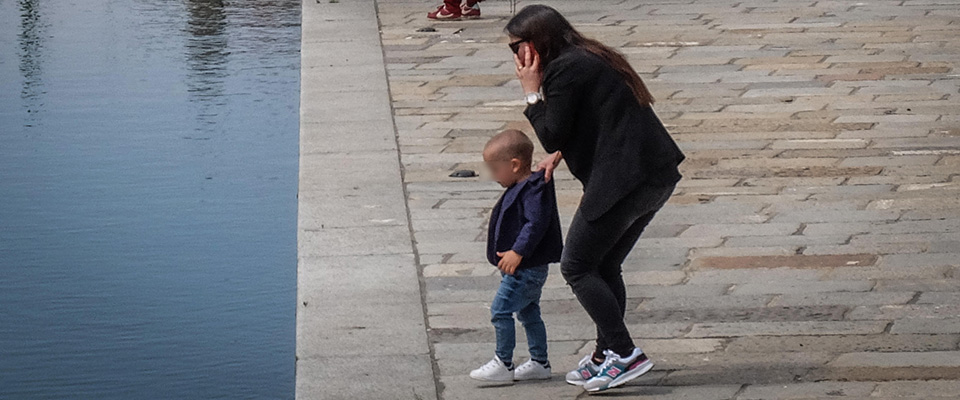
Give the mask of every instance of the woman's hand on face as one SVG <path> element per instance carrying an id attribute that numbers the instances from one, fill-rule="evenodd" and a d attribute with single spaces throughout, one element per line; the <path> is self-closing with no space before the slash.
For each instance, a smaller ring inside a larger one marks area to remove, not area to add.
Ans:
<path id="1" fill-rule="evenodd" d="M 559 164 L 562 159 L 562 155 L 560 150 L 549 155 L 537 164 L 537 171 L 541 170 L 545 170 L 545 176 L 544 178 L 546 182 L 550 182 L 552 179 L 553 173 L 556 168 Z"/>
<path id="2" fill-rule="evenodd" d="M 524 50 L 514 55 L 514 59 L 516 66 L 516 74 L 519 79 L 525 94 L 530 93 L 539 92 L 542 80 L 542 73 L 540 70 L 540 58 L 533 45 L 527 42 L 521 44 Z"/>

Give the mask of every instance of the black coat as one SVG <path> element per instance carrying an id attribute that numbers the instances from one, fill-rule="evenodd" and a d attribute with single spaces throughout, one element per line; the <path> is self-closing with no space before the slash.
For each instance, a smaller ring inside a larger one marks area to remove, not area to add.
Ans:
<path id="1" fill-rule="evenodd" d="M 624 78 L 606 62 L 597 56 L 579 48 L 570 47 L 545 67 L 542 86 L 545 101 L 528 106 L 525 112 L 545 150 L 549 152 L 561 151 L 570 171 L 584 185 L 584 193 L 579 210 L 588 220 L 595 220 L 608 211 L 614 204 L 641 185 L 668 186 L 676 184 L 681 177 L 677 167 L 685 158 L 651 107 L 641 106 Z"/>

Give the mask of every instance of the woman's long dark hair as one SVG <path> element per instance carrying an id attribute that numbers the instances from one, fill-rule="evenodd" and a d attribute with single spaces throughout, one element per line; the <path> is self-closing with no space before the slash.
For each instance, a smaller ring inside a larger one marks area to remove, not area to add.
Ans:
<path id="1" fill-rule="evenodd" d="M 654 98 L 640 77 L 623 55 L 614 49 L 594 39 L 588 38 L 580 34 L 556 9 L 543 5 L 531 5 L 525 7 L 514 16 L 507 24 L 505 30 L 509 35 L 532 43 L 539 54 L 541 69 L 545 68 L 565 50 L 572 46 L 580 48 L 601 58 L 622 75 L 628 85 L 632 90 L 641 105 L 649 105 L 654 103 Z"/>

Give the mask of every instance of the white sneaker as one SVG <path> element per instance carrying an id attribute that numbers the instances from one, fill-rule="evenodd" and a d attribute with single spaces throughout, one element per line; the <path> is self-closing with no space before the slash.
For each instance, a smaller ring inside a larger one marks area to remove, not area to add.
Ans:
<path id="1" fill-rule="evenodd" d="M 482 381 L 495 382 L 512 382 L 514 379 L 514 371 L 512 368 L 508 368 L 496 355 L 492 360 L 479 368 L 471 371 L 470 376 L 471 378 Z"/>
<path id="2" fill-rule="evenodd" d="M 582 386 L 589 380 L 596 376 L 600 371 L 600 366 L 595 364 L 592 360 L 592 353 L 585 356 L 578 364 L 578 368 L 567 373 L 565 378 L 567 383 L 578 386 Z"/>
<path id="3" fill-rule="evenodd" d="M 535 380 L 544 380 L 551 379 L 552 376 L 550 364 L 544 365 L 531 359 L 520 365 L 514 370 L 514 380 L 518 381 Z"/>

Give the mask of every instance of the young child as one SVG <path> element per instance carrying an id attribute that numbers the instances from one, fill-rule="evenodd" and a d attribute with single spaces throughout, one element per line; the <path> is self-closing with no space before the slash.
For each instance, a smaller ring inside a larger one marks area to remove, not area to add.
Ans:
<path id="1" fill-rule="evenodd" d="M 540 314 L 539 304 L 542 288 L 547 278 L 549 262 L 559 262 L 562 249 L 561 230 L 553 181 L 545 183 L 543 171 L 531 172 L 533 144 L 525 134 L 517 130 L 506 130 L 493 137 L 484 147 L 483 158 L 494 179 L 506 190 L 492 211 L 488 233 L 487 256 L 489 261 L 500 269 L 502 278 L 499 288 L 491 305 L 492 322 L 496 333 L 496 355 L 490 362 L 471 372 L 470 377 L 482 381 L 504 382 L 551 378 L 551 368 L 548 360 L 546 330 Z M 526 331 L 531 359 L 514 368 L 513 353 L 515 346 L 515 331 L 514 312 Z"/>
<path id="2" fill-rule="evenodd" d="M 440 5 L 436 10 L 427 14 L 427 19 L 442 20 L 456 20 L 462 18 L 478 18 L 482 15 L 478 4 L 481 0 L 444 0 L 444 4 Z"/>

